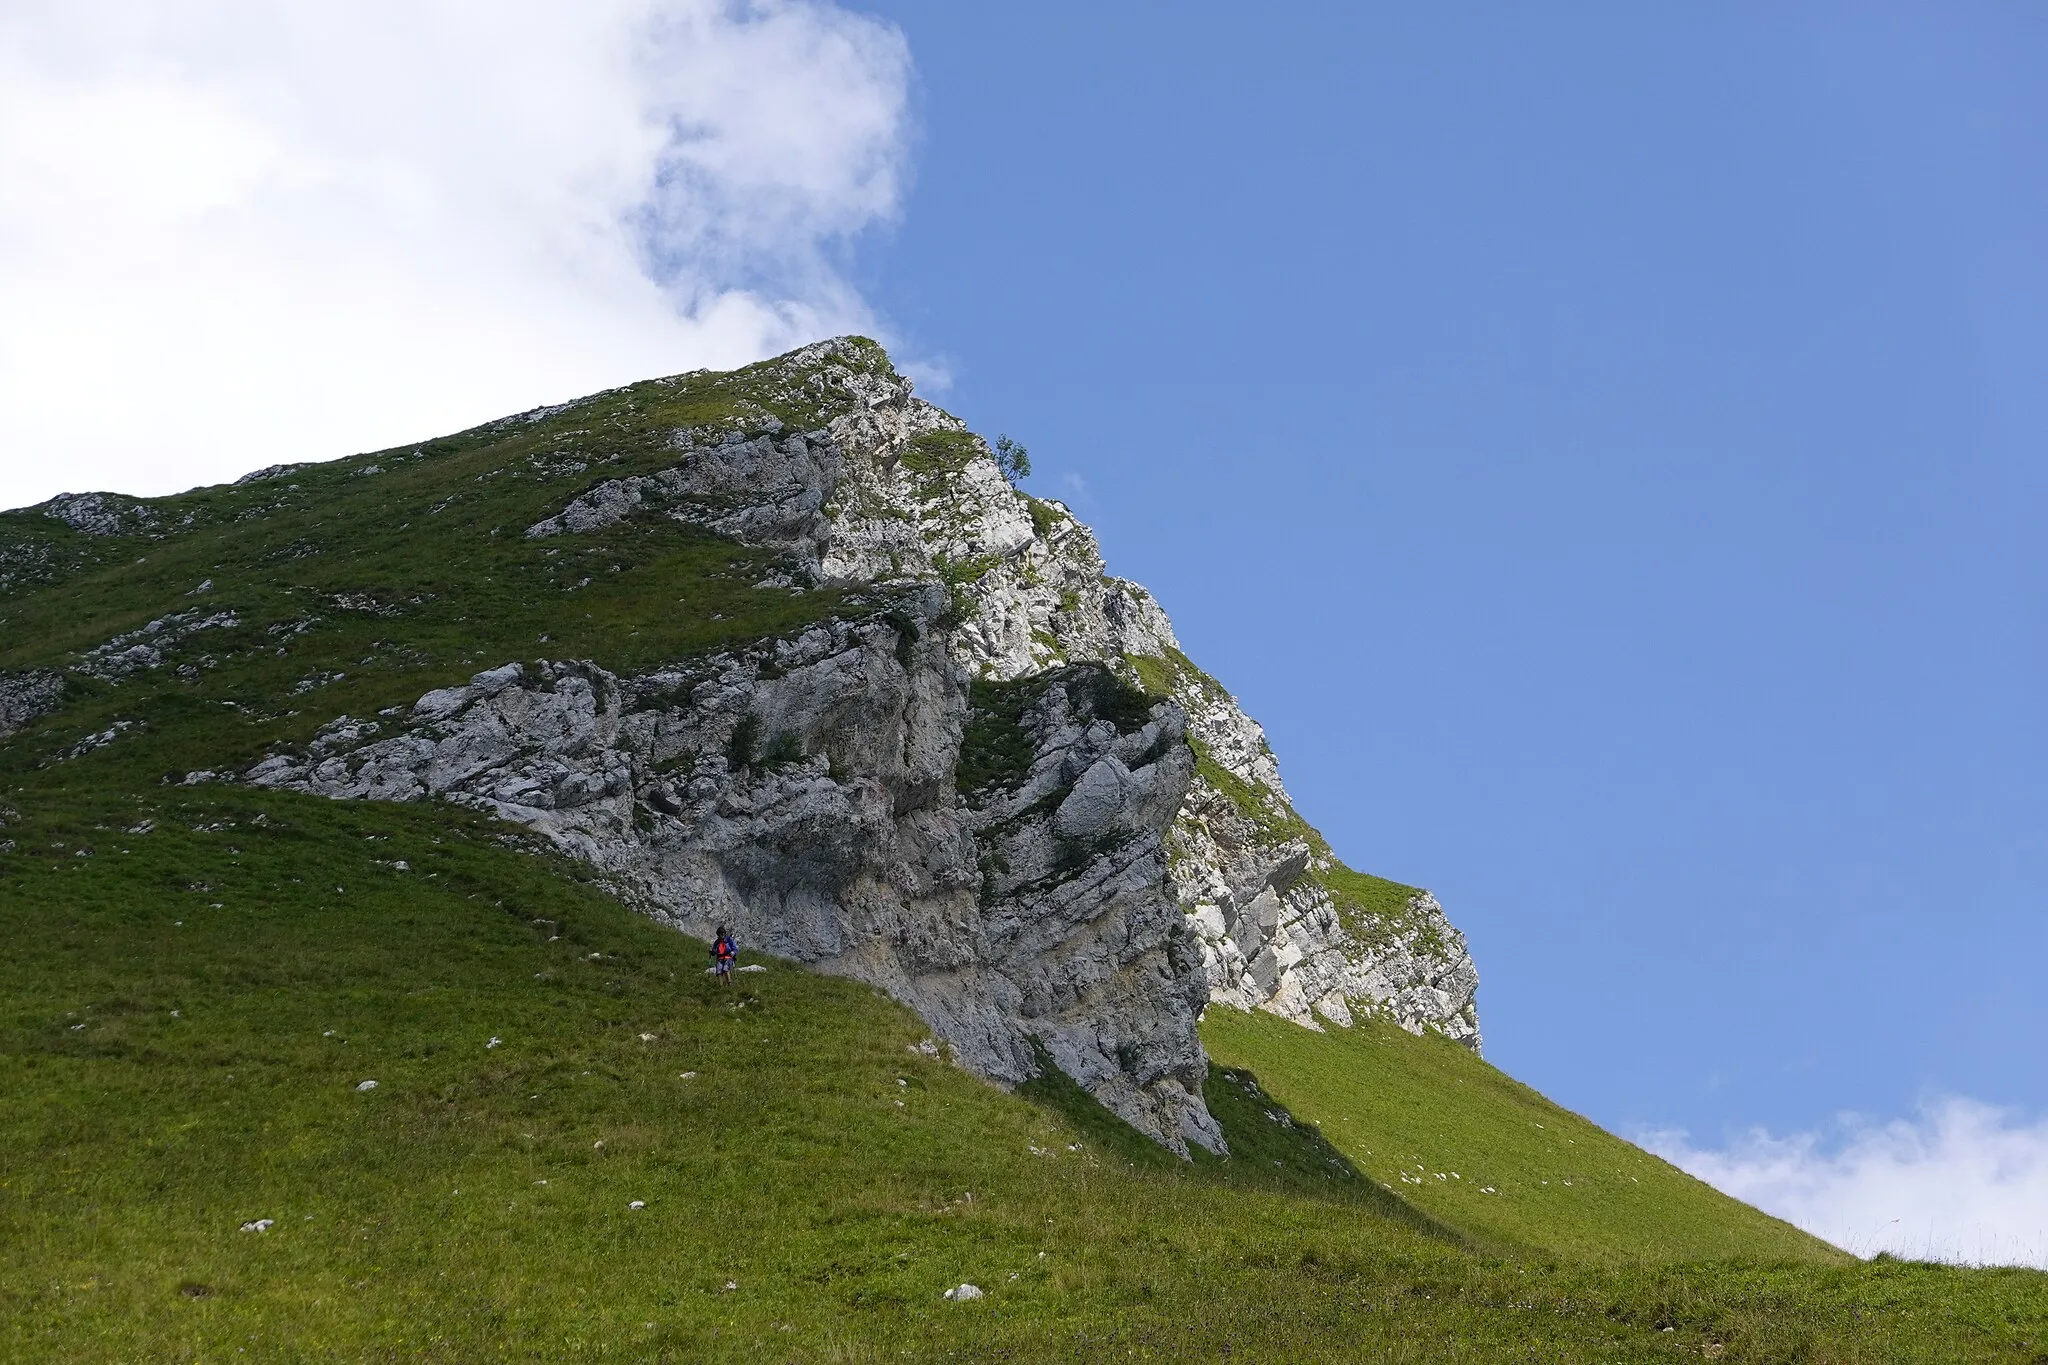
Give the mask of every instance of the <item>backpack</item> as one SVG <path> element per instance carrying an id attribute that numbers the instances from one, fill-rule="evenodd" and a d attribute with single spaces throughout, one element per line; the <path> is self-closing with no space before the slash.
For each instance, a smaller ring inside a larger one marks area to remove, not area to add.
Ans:
<path id="1" fill-rule="evenodd" d="M 715 958 L 722 963 L 736 958 L 736 946 L 729 937 L 722 936 L 713 944 L 713 953 Z"/>

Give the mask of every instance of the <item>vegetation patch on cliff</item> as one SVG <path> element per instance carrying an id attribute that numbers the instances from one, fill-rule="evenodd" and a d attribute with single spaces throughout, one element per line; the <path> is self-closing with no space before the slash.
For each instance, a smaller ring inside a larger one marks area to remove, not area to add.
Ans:
<path id="1" fill-rule="evenodd" d="M 943 496 L 952 480 L 965 470 L 972 461 L 988 453 L 980 439 L 968 432 L 952 430 L 936 430 L 915 436 L 905 447 L 900 457 L 901 466 L 919 477 L 920 493 L 926 497 Z"/>
<path id="2" fill-rule="evenodd" d="M 1057 526 L 1071 519 L 1059 505 L 1027 495 L 1027 506 L 1035 534 L 1041 539 L 1047 538 Z"/>
<path id="3" fill-rule="evenodd" d="M 1405 933 L 1422 952 L 1442 952 L 1446 947 L 1435 919 L 1415 915 L 1410 908 L 1422 889 L 1351 869 L 1338 859 L 1325 838 L 1280 796 L 1238 776 L 1220 763 L 1206 744 L 1192 734 L 1188 741 L 1196 756 L 1196 777 L 1223 798 L 1264 843 L 1278 844 L 1300 839 L 1314 856 L 1303 878 L 1326 892 L 1345 932 L 1361 945 L 1383 947 Z M 1177 650 L 1167 657 L 1131 655 L 1124 661 L 1146 691 L 1163 694 L 1224 697 L 1222 686 Z"/>
<path id="4" fill-rule="evenodd" d="M 1304 875 L 1327 893 L 1345 931 L 1358 943 L 1375 948 L 1385 948 L 1402 938 L 1411 950 L 1438 958 L 1449 952 L 1438 917 L 1416 913 L 1415 902 L 1424 894 L 1422 889 L 1351 869 L 1335 857 L 1318 834 L 1314 842 L 1319 858 Z"/>
<path id="5" fill-rule="evenodd" d="M 1339 906 L 1361 915 L 1390 919 L 1404 918 L 1412 901 L 1423 892 L 1419 889 L 1384 878 L 1357 872 L 1333 860 L 1330 868 L 1321 874 L 1321 881 Z"/>
<path id="6" fill-rule="evenodd" d="M 1297 838 L 1320 842 L 1320 837 L 1282 797 L 1244 779 L 1222 765 L 1198 735 L 1190 734 L 1188 742 L 1196 757 L 1196 776 L 1223 797 L 1268 842 L 1278 843 Z M 1170 650 L 1168 656 L 1126 655 L 1122 662 L 1146 694 L 1180 697 L 1193 709 L 1206 701 L 1228 701 L 1228 693 L 1180 651 Z"/>
<path id="7" fill-rule="evenodd" d="M 1152 708 L 1163 698 L 1151 696 L 1128 684 L 1105 665 L 1083 662 L 1011 680 L 977 680 L 971 687 L 969 710 L 956 769 L 956 786 L 962 793 L 978 793 L 1018 783 L 1028 774 L 1036 749 L 1036 740 L 1024 719 L 1055 684 L 1065 689 L 1071 716 L 1079 720 L 1106 720 L 1123 733 L 1135 732 L 1149 722 Z"/>
<path id="8" fill-rule="evenodd" d="M 1237 813 L 1253 826 L 1263 841 L 1277 844 L 1292 839 L 1321 841 L 1311 826 L 1284 801 L 1236 775 L 1217 761 L 1212 751 L 1198 738 L 1191 735 L 1188 742 L 1196 757 L 1196 775 L 1226 799 Z"/>
<path id="9" fill-rule="evenodd" d="M 1035 740 L 1023 723 L 1024 714 L 1044 695 L 1051 675 L 1040 674 L 1010 681 L 978 680 L 972 684 L 969 709 L 956 766 L 956 786 L 962 793 L 981 793 L 1000 786 L 1015 786 L 1028 772 L 1036 750 Z"/>

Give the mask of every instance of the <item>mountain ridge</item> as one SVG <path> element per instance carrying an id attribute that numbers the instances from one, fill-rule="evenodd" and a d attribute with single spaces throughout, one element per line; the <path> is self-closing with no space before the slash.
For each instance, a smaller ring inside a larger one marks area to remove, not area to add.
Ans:
<path id="1" fill-rule="evenodd" d="M 0 896 L 13 932 L 0 987 L 0 1238 L 0 1355 L 29 1359 L 198 1357 L 588 1359 L 1225 1358 L 2034 1360 L 2048 1317 L 2040 1275 L 1853 1260 L 1521 1088 L 1479 1057 L 1463 942 L 1418 891 L 1346 869 L 1293 808 L 1258 728 L 1182 654 L 1149 594 L 1106 576 L 1087 528 L 990 476 L 984 443 L 916 400 L 870 343 L 845 341 L 741 371 L 657 379 L 426 442 L 146 501 L 89 493 L 0 514 Z M 704 975 L 703 921 L 747 914 L 744 968 L 728 990 Z"/>
<path id="2" fill-rule="evenodd" d="M 1184 654 L 1151 594 L 1107 573 L 1093 534 L 1062 506 L 1015 490 L 965 423 L 918 398 L 874 342 L 838 337 L 732 373 L 690 372 L 517 414 L 438 440 L 316 465 L 277 465 L 178 499 L 69 494 L 28 510 L 87 539 L 161 541 L 228 524 L 263 529 L 317 481 L 329 507 L 462 456 L 470 484 L 535 486 L 518 521 L 442 532 L 433 521 L 478 495 L 441 479 L 432 504 L 382 503 L 405 531 L 512 543 L 519 572 L 541 571 L 554 602 L 534 619 L 550 626 L 594 580 L 548 570 L 583 557 L 620 569 L 614 539 L 686 527 L 766 555 L 748 590 L 783 607 L 738 648 L 659 651 L 623 669 L 552 649 L 554 629 L 459 681 L 321 717 L 314 733 L 268 744 L 257 761 L 211 760 L 192 772 L 348 797 L 457 799 L 529 826 L 605 872 L 643 910 L 701 936 L 723 921 L 770 951 L 872 982 L 911 1004 L 975 1071 L 1010 1085 L 1035 1075 L 1039 1048 L 1115 1112 L 1174 1150 L 1223 1145 L 1200 1097 L 1206 1063 L 1193 1024 L 1207 1003 L 1265 1009 L 1313 1028 L 1376 1012 L 1477 1045 L 1476 976 L 1461 938 L 1428 893 L 1351 873 L 1292 807 L 1261 729 Z M 54 703 L 59 680 L 92 680 L 117 693 L 134 678 L 205 671 L 179 657 L 259 628 L 287 655 L 338 612 L 388 623 L 383 648 L 402 657 L 405 624 L 439 595 L 394 575 L 327 588 L 315 610 L 258 621 L 225 578 L 187 590 L 199 600 L 0 679 L 0 722 L 16 729 Z M 964 741 L 1010 755 L 961 789 Z M 307 562 L 328 550 L 256 534 L 261 557 Z M 16 545 L 0 568 L 0 588 L 38 565 Z M 318 668 L 293 681 L 294 695 L 325 695 Z"/>

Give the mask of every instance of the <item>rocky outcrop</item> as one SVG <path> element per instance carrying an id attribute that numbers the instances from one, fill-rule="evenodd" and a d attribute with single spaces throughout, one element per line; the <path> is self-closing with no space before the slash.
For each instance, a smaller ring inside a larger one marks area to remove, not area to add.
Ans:
<path id="1" fill-rule="evenodd" d="M 107 493 L 60 494 L 39 506 L 44 514 L 84 534 L 94 536 L 116 536 L 137 534 L 154 526 L 160 518 L 155 508 L 137 500 Z"/>
<path id="2" fill-rule="evenodd" d="M 697 444 L 698 433 L 687 431 L 676 434 L 678 466 L 652 474 L 603 481 L 570 502 L 561 512 L 526 529 L 526 536 L 537 539 L 596 531 L 634 515 L 663 512 L 747 543 L 782 549 L 814 562 L 829 528 L 821 510 L 825 492 L 837 482 L 842 461 L 835 445 L 814 435 L 769 433 L 750 438 L 706 432 L 703 444 Z"/>
<path id="3" fill-rule="evenodd" d="M 1429 893 L 1351 874 L 1293 809 L 1265 735 L 1228 693 L 1184 657 L 1164 612 L 1142 586 L 1109 576 L 1093 534 L 1058 503 L 1031 499 L 1007 484 L 987 448 L 954 418 L 910 396 L 907 384 L 899 394 L 877 395 L 876 408 L 900 414 L 867 437 L 897 446 L 894 458 L 848 459 L 823 505 L 831 524 L 810 573 L 819 580 L 860 581 L 909 572 L 952 584 L 958 621 L 951 638 L 955 658 L 977 677 L 1011 680 L 1078 659 L 1104 662 L 1134 683 L 1173 698 L 1187 712 L 1189 736 L 1204 759 L 1170 834 L 1174 894 L 1200 940 L 1211 999 L 1240 1009 L 1263 1008 L 1313 1028 L 1318 1017 L 1347 1026 L 1355 1013 L 1384 1013 L 1413 1032 L 1430 1028 L 1477 1048 L 1476 972 L 1462 937 Z M 1372 883 L 1369 905 L 1355 892 L 1359 882 Z"/>
<path id="4" fill-rule="evenodd" d="M 235 627 L 241 623 L 235 612 L 194 608 L 155 619 L 138 629 L 118 636 L 85 652 L 74 667 L 77 672 L 108 682 L 118 682 L 137 673 L 162 667 L 171 653 L 188 638 L 202 631 Z"/>
<path id="5" fill-rule="evenodd" d="M 463 800 L 524 823 L 596 866 L 652 913 L 700 935 L 725 922 L 758 947 L 879 985 L 918 1010 L 969 1066 L 1005 1083 L 1029 1077 L 1046 1055 L 1122 1116 L 1176 1150 L 1223 1142 L 1200 1097 L 1206 1065 L 1194 1027 L 1206 1003 L 1271 1010 L 1311 1027 L 1373 1011 L 1477 1045 L 1476 977 L 1462 940 L 1427 893 L 1351 874 L 1292 809 L 1262 731 L 1181 653 L 1165 614 L 1142 587 L 1107 575 L 1093 535 L 1059 505 L 1020 494 L 959 420 L 916 398 L 866 342 L 810 346 L 773 364 L 780 383 L 831 396 L 822 425 L 794 432 L 775 419 L 673 431 L 666 468 L 590 484 L 524 532 L 533 540 L 579 536 L 631 517 L 674 516 L 782 555 L 781 586 L 851 588 L 867 606 L 790 638 L 625 678 L 573 659 L 503 666 L 379 720 L 336 719 L 307 750 L 271 755 L 248 780 L 344 797 Z"/>
<path id="6" fill-rule="evenodd" d="M 1206 976 L 1212 1000 L 1241 1009 L 1261 1008 L 1313 1028 L 1319 1018 L 1348 1028 L 1357 1015 L 1383 1014 L 1413 1033 L 1434 1030 L 1477 1049 L 1480 1041 L 1476 1013 L 1477 975 L 1462 938 L 1430 893 L 1362 878 L 1340 864 L 1314 833 L 1266 817 L 1268 810 L 1288 810 L 1275 795 L 1266 811 L 1259 808 L 1265 793 L 1240 778 L 1236 783 L 1196 780 L 1170 839 L 1180 900 L 1202 937 Z M 1348 885 L 1363 881 L 1379 894 L 1346 900 Z"/>
<path id="7" fill-rule="evenodd" d="M 41 716 L 57 710 L 62 703 L 65 687 L 63 676 L 55 670 L 44 669 L 17 673 L 0 673 L 0 740 L 13 735 Z"/>
<path id="8" fill-rule="evenodd" d="M 1105 706 L 1125 693 L 1104 668 L 1080 668 L 1047 680 L 1010 724 L 1021 743 L 1020 768 L 962 797 L 957 780 L 963 724 L 974 724 L 967 680 L 932 627 L 946 599 L 932 591 L 901 600 L 889 621 L 835 622 L 773 645 L 627 679 L 578 662 L 507 665 L 423 698 L 400 720 L 337 719 L 305 752 L 273 756 L 246 775 L 251 782 L 339 797 L 397 800 L 437 797 L 477 805 L 530 827 L 609 874 L 614 885 L 653 914 L 703 938 L 726 924 L 748 945 L 878 985 L 917 1010 L 970 1068 L 1009 1084 L 1034 1075 L 1041 1050 L 1123 1116 L 1171 1147 L 1223 1145 L 1199 1095 L 1206 1064 L 1192 1027 L 1204 999 L 1199 960 L 1165 884 L 1165 839 L 1193 767 L 1177 707 L 1165 702 Z"/>
<path id="9" fill-rule="evenodd" d="M 233 481 L 233 486 L 243 486 L 285 476 L 300 471 L 308 466 L 303 463 L 281 463 L 261 468 L 243 475 Z"/>

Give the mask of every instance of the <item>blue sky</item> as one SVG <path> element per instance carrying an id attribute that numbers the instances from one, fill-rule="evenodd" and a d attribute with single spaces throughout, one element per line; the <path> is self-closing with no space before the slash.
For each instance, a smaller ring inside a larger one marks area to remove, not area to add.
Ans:
<path id="1" fill-rule="evenodd" d="M 1065 498 L 1097 526 L 1113 568 L 1155 589 L 1192 653 L 1266 724 L 1300 807 L 1356 866 L 1433 888 L 1472 939 L 1489 1057 L 1550 1095 L 1775 1211 L 1855 1247 L 2048 1261 L 2048 1009 L 2037 981 L 2048 954 L 2043 512 L 2048 509 L 2048 9 L 2018 4 L 1261 6 L 829 0 L 625 0 L 510 8 L 482 0 L 115 7 L 14 0 L 0 26 L 0 506 L 91 487 L 164 494 L 269 464 L 382 448 L 655 374 L 745 362 L 836 331 L 883 336 L 939 402 L 1034 451 L 1036 491 Z"/>
<path id="2" fill-rule="evenodd" d="M 1475 947 L 1491 1058 L 1605 1124 L 1723 1131 L 1825 1124 L 1840 1109 L 1894 1116 L 1937 1092 L 2043 1108 L 2044 796 L 2041 510 L 2048 362 L 2048 13 L 2019 6 L 1435 7 L 905 4 L 867 5 L 902 27 L 917 61 L 915 182 L 896 229 L 861 243 L 856 269 L 906 350 L 951 373 L 940 401 L 1034 450 L 1037 490 L 1071 500 L 1098 526 L 1114 568 L 1156 590 L 1192 652 L 1266 724 L 1300 805 L 1357 865 L 1436 889 Z"/>

